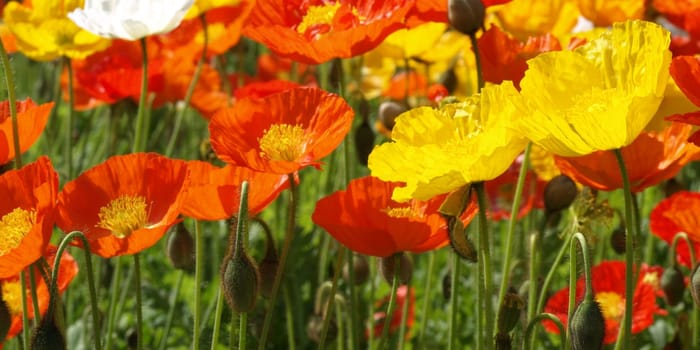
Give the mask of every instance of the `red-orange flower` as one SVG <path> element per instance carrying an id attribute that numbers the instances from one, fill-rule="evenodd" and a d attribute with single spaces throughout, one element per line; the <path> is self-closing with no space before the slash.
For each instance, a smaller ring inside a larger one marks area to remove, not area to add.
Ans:
<path id="1" fill-rule="evenodd" d="M 306 63 L 315 64 L 325 62 L 333 58 L 347 58 L 362 54 L 377 46 L 390 34 L 398 29 L 405 27 L 404 20 L 414 5 L 414 0 L 369 1 L 363 0 L 340 0 L 336 1 L 306 0 L 285 1 L 279 0 L 258 0 L 243 30 L 245 35 L 268 46 L 271 50 L 282 56 Z"/>
<path id="2" fill-rule="evenodd" d="M 680 123 L 673 123 L 659 132 L 648 132 L 640 134 L 633 143 L 621 149 L 627 169 L 632 191 L 639 192 L 674 176 L 690 161 L 697 160 L 700 156 L 700 148 L 686 141 L 693 128 L 689 125 Z M 606 191 L 622 188 L 622 180 L 615 156 L 611 151 L 599 151 L 585 156 L 568 158 L 555 156 L 556 164 L 562 172 L 580 183 L 593 188 Z"/>
<path id="3" fill-rule="evenodd" d="M 21 283 L 17 274 L 8 278 L 0 280 L 0 288 L 2 288 L 2 298 L 9 308 L 11 319 L 10 328 L 4 340 L 8 340 L 17 335 L 22 330 L 22 307 L 21 298 L 22 296 Z M 74 259 L 67 251 L 63 253 L 59 267 L 57 286 L 60 294 L 64 292 L 78 272 L 78 266 Z M 35 273 L 36 289 L 39 307 L 41 315 L 45 314 L 48 308 L 50 298 L 50 294 L 48 288 L 39 272 Z M 29 287 L 30 283 L 27 280 L 25 293 L 28 301 L 28 313 L 30 320 L 34 317 L 32 297 Z M 56 247 L 50 246 L 44 255 L 52 268 L 56 257 Z"/>
<path id="4" fill-rule="evenodd" d="M 17 118 L 20 148 L 21 153 L 27 151 L 39 137 L 45 128 L 51 109 L 54 104 L 53 102 L 42 104 L 37 106 L 30 98 L 16 102 Z M 14 139 L 12 128 L 12 123 L 10 113 L 10 106 L 8 101 L 2 101 L 0 104 L 0 164 L 4 164 L 15 158 Z"/>
<path id="5" fill-rule="evenodd" d="M 0 278 L 7 278 L 17 274 L 42 256 L 50 240 L 54 219 L 53 213 L 58 189 L 58 177 L 47 157 L 40 157 L 37 161 L 27 165 L 18 170 L 10 170 L 0 176 L 0 231 Z"/>
<path id="6" fill-rule="evenodd" d="M 677 234 L 682 232 L 687 234 L 691 241 L 696 256 L 700 258 L 700 218 L 697 211 L 700 207 L 700 193 L 684 191 L 680 191 L 657 204 L 650 214 L 650 229 L 653 234 L 665 241 L 670 245 Z M 677 258 L 678 262 L 687 267 L 691 267 L 690 252 L 685 240 L 680 240 L 677 245 Z"/>
<path id="7" fill-rule="evenodd" d="M 592 284 L 596 301 L 600 304 L 605 321 L 605 333 L 604 344 L 611 344 L 616 340 L 625 309 L 625 263 L 621 261 L 604 261 L 592 268 Z M 652 325 L 654 314 L 665 314 L 665 311 L 659 308 L 656 303 L 655 279 L 659 279 L 657 274 L 642 265 L 633 298 L 632 334 L 637 334 Z M 569 288 L 567 287 L 554 294 L 548 301 L 544 309 L 545 312 L 552 313 L 560 319 L 566 329 L 568 322 L 568 302 Z M 583 298 L 585 287 L 585 281 L 581 277 L 576 283 L 576 299 L 578 304 Z M 560 330 L 550 321 L 543 322 L 546 330 L 552 333 L 558 334 Z"/>
<path id="8" fill-rule="evenodd" d="M 58 215 L 57 224 L 64 232 L 81 231 L 86 235 L 92 252 L 106 258 L 119 255 L 134 254 L 155 244 L 171 225 L 176 222 L 181 209 L 189 179 L 187 163 L 183 161 L 170 159 L 154 153 L 136 153 L 127 155 L 111 157 L 107 161 L 88 170 L 72 181 L 66 184 L 58 197 Z"/>
<path id="9" fill-rule="evenodd" d="M 399 329 L 403 315 L 404 304 L 407 303 L 408 312 L 406 316 L 406 321 L 407 337 L 410 329 L 413 325 L 415 317 L 415 289 L 402 284 L 397 289 L 395 297 L 395 307 L 390 321 L 389 330 L 390 333 L 394 333 Z M 384 310 L 382 311 L 377 311 L 373 316 L 373 329 L 374 337 L 379 337 L 382 333 L 386 316 L 386 310 L 390 297 L 388 294 L 387 296 L 377 302 L 375 306 L 375 310 Z"/>
<path id="10" fill-rule="evenodd" d="M 278 196 L 280 192 L 288 186 L 287 175 L 256 172 L 244 167 L 230 165 L 220 168 L 203 161 L 189 161 L 188 165 L 190 169 L 191 178 L 182 209 L 183 215 L 202 220 L 219 220 L 229 218 L 238 213 L 240 201 L 240 186 L 243 181 L 249 181 L 248 208 L 250 216 L 254 215 L 261 211 Z"/>
<path id="11" fill-rule="evenodd" d="M 248 167 L 254 170 L 282 174 L 289 174 L 309 165 L 320 167 L 319 160 L 329 154 L 338 146 L 350 129 L 354 113 L 345 101 L 339 96 L 314 88 L 296 88 L 258 99 L 251 98 L 238 101 L 232 108 L 223 109 L 214 115 L 209 126 L 212 148 L 223 161 L 235 165 Z"/>
<path id="12" fill-rule="evenodd" d="M 418 253 L 441 248 L 449 243 L 446 220 L 437 212 L 447 195 L 437 196 L 428 201 L 411 200 L 402 204 L 391 199 L 393 190 L 402 184 L 382 181 L 374 177 L 367 176 L 351 181 L 346 190 L 336 192 L 318 201 L 312 217 L 312 221 L 324 229 L 342 244 L 352 250 L 362 254 L 381 257 L 387 257 L 399 252 L 408 251 Z M 477 212 L 476 204 L 472 200 L 460 218 L 466 226 Z"/>
<path id="13" fill-rule="evenodd" d="M 678 56 L 673 59 L 670 68 L 670 73 L 676 83 L 680 89 L 692 103 L 700 108 L 700 58 L 691 56 Z M 700 112 L 689 112 L 691 113 L 673 115 L 666 118 L 667 120 L 676 121 L 698 126 L 700 123 Z M 696 131 L 687 139 L 696 145 L 700 146 L 700 132 Z"/>
<path id="14" fill-rule="evenodd" d="M 505 172 L 496 178 L 485 182 L 485 189 L 490 202 L 488 215 L 493 220 L 500 220 L 509 219 L 522 160 L 519 156 Z M 540 208 L 544 206 L 542 195 L 545 186 L 545 182 L 539 179 L 533 171 L 527 171 L 520 201 L 520 206 L 517 217 L 520 219 L 527 215 L 533 207 Z"/>

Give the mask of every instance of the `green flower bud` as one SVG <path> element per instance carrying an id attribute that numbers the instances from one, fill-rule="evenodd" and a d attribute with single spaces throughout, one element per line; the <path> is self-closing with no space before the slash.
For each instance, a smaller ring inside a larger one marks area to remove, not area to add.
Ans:
<path id="1" fill-rule="evenodd" d="M 571 335 L 571 340 L 572 350 L 598 350 L 603 348 L 603 342 L 605 335 L 605 321 L 599 303 L 594 299 L 584 299 L 575 310 L 569 323 L 569 331 Z"/>
<path id="2" fill-rule="evenodd" d="M 323 318 L 318 315 L 313 315 L 309 321 L 307 325 L 307 334 L 312 341 L 319 343 L 320 341 L 323 325 Z M 330 342 L 334 341 L 337 337 L 338 333 L 338 328 L 336 323 L 334 319 L 329 320 L 328 329 L 326 335 L 326 341 Z"/>
<path id="3" fill-rule="evenodd" d="M 354 272 L 354 284 L 357 285 L 364 284 L 369 278 L 369 265 L 367 259 L 364 255 L 359 254 L 355 254 L 353 258 L 353 266 L 352 268 Z M 346 281 L 350 281 L 349 267 L 347 263 L 343 266 L 343 276 Z"/>
<path id="4" fill-rule="evenodd" d="M 500 332 L 496 334 L 495 341 L 495 349 L 498 350 L 510 350 L 513 348 L 512 345 L 512 341 L 511 336 L 507 333 L 502 333 Z"/>
<path id="5" fill-rule="evenodd" d="M 547 184 L 544 190 L 544 199 L 545 207 L 548 213 L 556 212 L 564 209 L 570 206 L 578 194 L 578 188 L 572 179 L 565 175 L 558 175 L 550 180 Z"/>
<path id="6" fill-rule="evenodd" d="M 503 300 L 499 309 L 497 324 L 498 332 L 506 334 L 513 330 L 519 321 L 521 313 L 524 307 L 524 301 L 514 288 L 510 288 L 505 295 Z"/>
<path id="7" fill-rule="evenodd" d="M 399 278 L 399 284 L 407 284 L 410 280 L 412 276 L 413 266 L 412 259 L 404 252 L 400 253 Z M 394 256 L 389 256 L 381 259 L 380 265 L 380 269 L 382 274 L 387 282 L 391 284 L 395 274 L 397 272 L 396 269 Z"/>
<path id="8" fill-rule="evenodd" d="M 260 277 L 257 267 L 251 258 L 244 252 L 241 254 L 233 254 L 233 257 L 225 259 L 222 268 L 222 274 L 221 281 L 225 299 L 229 306 L 236 312 L 249 312 L 253 310 L 257 299 Z"/>
<path id="9" fill-rule="evenodd" d="M 478 258 L 478 252 L 474 244 L 465 233 L 464 226 L 461 220 L 451 216 L 448 220 L 448 235 L 451 246 L 458 256 L 471 262 L 477 262 Z"/>
<path id="10" fill-rule="evenodd" d="M 167 255 L 173 266 L 177 269 L 187 271 L 193 271 L 195 264 L 195 260 L 194 241 L 191 235 L 182 222 L 180 222 L 172 229 L 167 241 Z"/>
<path id="11" fill-rule="evenodd" d="M 451 296 L 452 283 L 451 278 L 451 272 L 449 271 L 443 276 L 442 281 L 442 293 L 445 300 L 449 300 Z"/>
<path id="12" fill-rule="evenodd" d="M 451 26 L 460 32 L 466 35 L 473 35 L 483 26 L 485 15 L 485 8 L 481 0 L 448 0 L 448 19 Z"/>
<path id="13" fill-rule="evenodd" d="M 626 230 L 624 226 L 618 226 L 612 233 L 610 239 L 610 243 L 614 251 L 618 254 L 624 254 L 626 250 Z"/>
<path id="14" fill-rule="evenodd" d="M 65 350 L 66 348 L 65 338 L 60 328 L 56 324 L 53 312 L 48 312 L 38 325 L 32 332 L 31 339 L 31 344 L 30 348 L 33 350 Z"/>
<path id="15" fill-rule="evenodd" d="M 400 103 L 393 101 L 386 101 L 379 104 L 378 115 L 378 119 L 386 130 L 392 131 L 395 124 L 395 119 L 401 114 L 407 111 L 407 107 Z"/>
<path id="16" fill-rule="evenodd" d="M 375 137 L 374 131 L 372 129 L 367 120 L 363 120 L 360 124 L 355 131 L 354 139 L 356 152 L 359 161 L 363 166 L 367 166 L 369 154 L 370 154 L 374 147 Z"/>
<path id="17" fill-rule="evenodd" d="M 685 290 L 685 284 L 684 277 L 678 266 L 674 264 L 672 267 L 665 269 L 661 277 L 660 285 L 664 292 L 666 301 L 670 306 L 674 306 L 682 301 Z"/>

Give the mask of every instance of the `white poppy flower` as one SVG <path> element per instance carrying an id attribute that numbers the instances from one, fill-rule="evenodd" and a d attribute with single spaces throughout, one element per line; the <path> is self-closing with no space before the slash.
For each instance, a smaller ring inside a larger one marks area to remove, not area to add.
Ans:
<path id="1" fill-rule="evenodd" d="M 136 40 L 151 35 L 169 32 L 179 25 L 184 16 L 192 5 L 195 0 L 85 0 L 85 5 L 83 9 L 77 9 L 69 13 L 68 17 L 79 26 L 88 31 L 103 37 Z"/>

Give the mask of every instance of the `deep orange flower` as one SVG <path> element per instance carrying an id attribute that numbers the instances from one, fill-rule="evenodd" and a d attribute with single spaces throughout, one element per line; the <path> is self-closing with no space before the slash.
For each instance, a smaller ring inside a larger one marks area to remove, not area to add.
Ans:
<path id="1" fill-rule="evenodd" d="M 493 25 L 478 39 L 479 51 L 481 61 L 484 80 L 491 83 L 498 84 L 505 80 L 511 80 L 518 89 L 520 81 L 524 76 L 527 65 L 526 61 L 540 53 L 550 51 L 561 50 L 561 46 L 557 38 L 550 33 L 536 37 L 529 37 L 525 43 L 521 42 L 505 33 L 497 26 Z"/>
<path id="2" fill-rule="evenodd" d="M 408 312 L 406 318 L 406 336 L 409 337 L 409 332 L 414 323 L 415 315 L 415 289 L 402 284 L 397 289 L 395 297 L 395 307 L 390 321 L 389 332 L 392 333 L 396 332 L 400 327 L 405 303 L 408 303 Z M 382 333 L 386 316 L 387 305 L 391 295 L 387 295 L 376 303 L 375 308 L 377 310 L 384 310 L 382 311 L 377 311 L 373 316 L 373 329 L 374 337 L 379 337 Z"/>
<path id="3" fill-rule="evenodd" d="M 11 318 L 11 322 L 9 330 L 4 340 L 9 340 L 18 334 L 22 329 L 21 281 L 19 279 L 19 274 L 0 280 L 0 288 L 2 288 L 2 298 L 9 307 Z M 61 261 L 59 267 L 57 286 L 60 294 L 64 292 L 70 283 L 77 274 L 79 269 L 77 263 L 73 258 L 66 250 L 61 257 Z M 41 316 L 45 314 L 49 306 L 50 294 L 47 286 L 39 272 L 36 272 L 35 277 L 38 302 Z M 44 256 L 52 268 L 56 257 L 56 246 L 49 246 Z M 28 313 L 30 320 L 34 317 L 32 297 L 29 288 L 30 284 L 27 280 L 27 288 L 25 292 L 28 302 Z M 27 279 L 29 278 L 29 274 L 27 274 Z"/>
<path id="4" fill-rule="evenodd" d="M 45 128 L 51 109 L 54 104 L 53 102 L 42 104 L 37 106 L 30 98 L 16 102 L 18 129 L 20 140 L 20 151 L 23 152 L 27 151 L 39 137 Z M 4 164 L 15 158 L 14 139 L 12 129 L 12 123 L 10 113 L 10 106 L 8 101 L 2 101 L 0 104 L 0 164 Z"/>
<path id="5" fill-rule="evenodd" d="M 439 195 L 428 201 L 411 200 L 402 204 L 391 199 L 393 190 L 403 184 L 386 182 L 374 177 L 367 176 L 351 181 L 346 190 L 336 192 L 318 201 L 312 217 L 313 222 L 322 227 L 338 241 L 352 250 L 362 254 L 381 257 L 387 257 L 400 252 L 407 251 L 418 253 L 441 248 L 449 243 L 446 220 L 437 212 L 447 195 Z M 473 199 L 460 218 L 466 226 L 477 212 L 477 207 Z"/>
<path id="6" fill-rule="evenodd" d="M 448 1 L 442 0 L 421 0 L 416 1 L 415 6 L 409 14 L 409 18 L 407 20 L 407 25 L 412 28 L 426 22 L 448 22 L 448 17 L 447 13 L 448 9 Z M 512 0 L 481 0 L 485 8 L 492 6 L 506 3 Z"/>
<path id="7" fill-rule="evenodd" d="M 388 86 L 382 93 L 383 96 L 395 100 L 402 100 L 406 98 L 406 94 L 413 97 L 420 96 L 427 97 L 428 83 L 426 77 L 422 74 L 420 74 L 413 70 L 407 71 L 409 72 L 404 71 L 397 74 L 392 78 Z"/>
<path id="8" fill-rule="evenodd" d="M 670 68 L 670 73 L 676 83 L 680 89 L 692 103 L 700 108 L 700 58 L 691 56 L 679 56 L 673 58 Z M 700 126 L 700 112 L 691 112 L 689 113 L 673 115 L 666 118 L 667 120 L 676 121 L 693 125 Z M 688 137 L 688 141 L 696 145 L 700 146 L 700 131 L 696 131 Z"/>
<path id="9" fill-rule="evenodd" d="M 296 88 L 258 99 L 251 98 L 238 101 L 232 108 L 223 109 L 214 115 L 209 126 L 212 147 L 220 159 L 230 164 L 249 167 L 254 170 L 282 174 L 289 174 L 309 165 L 320 168 L 319 160 L 329 154 L 338 146 L 350 129 L 354 112 L 341 97 L 315 88 Z"/>
<path id="10" fill-rule="evenodd" d="M 230 165 L 220 168 L 203 161 L 189 161 L 188 165 L 191 179 L 182 208 L 183 215 L 202 220 L 220 220 L 229 218 L 238 213 L 240 201 L 240 186 L 243 181 L 248 181 L 250 185 L 248 197 L 248 205 L 249 215 L 253 216 L 261 211 L 278 196 L 281 191 L 288 187 L 287 176 L 283 175 L 258 172 L 253 171 L 247 168 Z"/>
<path id="11" fill-rule="evenodd" d="M 484 186 L 490 202 L 488 215 L 493 220 L 500 220 L 509 219 L 522 160 L 520 156 L 503 174 L 492 180 L 486 181 Z M 543 208 L 544 204 L 542 196 L 546 183 L 538 178 L 533 171 L 527 171 L 522 194 L 520 201 L 520 206 L 517 217 L 522 218 L 529 213 L 532 208 Z"/>
<path id="12" fill-rule="evenodd" d="M 621 261 L 604 261 L 592 268 L 592 284 L 596 301 L 600 304 L 605 321 L 605 333 L 604 344 L 610 344 L 616 341 L 625 308 L 625 263 Z M 655 314 L 665 314 L 665 311 L 659 308 L 656 303 L 656 281 L 659 275 L 642 265 L 633 298 L 632 334 L 639 333 L 653 324 Z M 543 312 L 552 313 L 560 319 L 566 328 L 568 324 L 568 300 L 569 288 L 567 287 L 554 294 L 548 301 Z M 583 298 L 585 287 L 584 279 L 580 278 L 577 282 L 576 289 L 576 298 L 578 304 Z M 550 321 L 543 321 L 546 330 L 552 333 L 558 334 L 560 330 Z"/>
<path id="13" fill-rule="evenodd" d="M 54 207 L 58 190 L 58 176 L 47 157 L 40 157 L 37 161 L 27 165 L 18 170 L 10 170 L 0 176 L 0 231 L 0 278 L 7 278 L 17 274 L 31 264 L 38 260 L 44 253 L 50 239 L 54 222 Z"/>
<path id="14" fill-rule="evenodd" d="M 175 223 L 180 212 L 189 180 L 187 162 L 170 159 L 154 153 L 136 153 L 122 156 L 115 156 L 83 173 L 76 179 L 66 184 L 58 197 L 58 215 L 57 224 L 64 232 L 81 231 L 86 235 L 92 252 L 106 258 L 119 255 L 134 254 L 155 244 L 171 225 Z"/>
<path id="15" fill-rule="evenodd" d="M 414 5 L 414 0 L 369 1 L 361 0 L 340 0 L 336 1 L 304 0 L 285 1 L 279 0 L 258 0 L 243 30 L 245 35 L 266 45 L 277 54 L 305 63 L 316 64 L 328 61 L 333 58 L 348 58 L 362 54 L 377 46 L 390 34 L 396 30 L 405 27 L 404 20 Z"/>
<path id="16" fill-rule="evenodd" d="M 300 85 L 291 81 L 281 80 L 272 80 L 270 81 L 252 82 L 245 85 L 235 91 L 234 95 L 236 99 L 253 98 L 262 98 L 273 94 L 300 87 Z"/>
<path id="17" fill-rule="evenodd" d="M 698 23 L 698 19 L 700 19 L 700 2 L 693 0 L 677 1 L 679 0 L 653 0 L 653 5 L 654 9 L 664 15 L 664 17 L 677 26 L 685 30 L 692 37 L 700 38 L 700 23 Z"/>
<path id="18" fill-rule="evenodd" d="M 653 234 L 665 241 L 670 245 L 677 234 L 683 232 L 687 234 L 693 244 L 693 248 L 697 257 L 700 257 L 700 220 L 697 214 L 700 207 L 700 193 L 684 191 L 680 191 L 657 204 L 650 214 L 650 229 Z M 679 240 L 677 247 L 677 261 L 687 267 L 691 267 L 690 252 L 685 240 Z"/>
<path id="19" fill-rule="evenodd" d="M 700 148 L 688 142 L 688 136 L 692 130 L 692 126 L 680 123 L 673 123 L 660 132 L 646 132 L 639 135 L 633 143 L 621 149 L 628 172 L 632 191 L 639 192 L 674 176 L 689 162 L 700 158 Z M 555 162 L 561 171 L 576 181 L 587 186 L 606 191 L 623 188 L 622 180 L 614 153 L 607 151 L 599 151 L 585 156 L 568 158 L 555 156 Z"/>

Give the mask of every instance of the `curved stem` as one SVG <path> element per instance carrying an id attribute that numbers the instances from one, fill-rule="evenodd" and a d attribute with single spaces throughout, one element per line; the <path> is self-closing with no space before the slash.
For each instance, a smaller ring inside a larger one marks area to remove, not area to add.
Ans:
<path id="1" fill-rule="evenodd" d="M 570 323 L 576 306 L 577 282 L 578 278 L 577 273 L 577 257 L 576 242 L 581 248 L 581 252 L 584 268 L 585 294 L 584 298 L 587 300 L 592 300 L 594 294 L 592 286 L 592 281 L 591 277 L 587 243 L 585 237 L 579 231 L 573 235 L 570 241 L 570 257 L 569 294 L 567 314 L 567 319 Z M 568 348 L 570 344 L 571 335 L 568 333 L 569 329 L 567 329 L 566 346 Z"/>
<path id="2" fill-rule="evenodd" d="M 297 188 L 293 173 L 288 175 L 289 187 L 289 197 L 287 225 L 283 247 L 281 253 L 279 266 L 273 282 L 273 286 L 270 298 L 269 307 L 264 319 L 263 328 L 261 335 L 258 349 L 263 350 L 265 348 L 274 310 L 275 303 L 278 295 L 279 289 L 286 265 L 287 258 L 290 250 L 292 241 L 294 237 L 297 200 L 296 195 Z"/>
<path id="3" fill-rule="evenodd" d="M 110 299 L 108 311 L 109 311 L 106 335 L 105 350 L 110 350 L 112 342 L 112 332 L 116 315 L 117 301 L 119 290 L 122 266 L 120 257 L 116 257 L 116 265 L 111 283 Z"/>
<path id="4" fill-rule="evenodd" d="M 176 306 L 177 297 L 181 289 L 185 274 L 183 270 L 179 270 L 176 284 L 170 295 L 169 302 L 169 307 L 168 314 L 166 318 L 166 324 L 161 338 L 159 344 L 159 349 L 164 350 L 166 346 L 167 341 L 174 317 Z"/>
<path id="5" fill-rule="evenodd" d="M 550 313 L 541 313 L 536 316 L 531 320 L 529 321 L 526 329 L 525 334 L 523 345 L 524 350 L 530 350 L 530 344 L 527 340 L 532 336 L 532 332 L 535 326 L 545 319 L 553 322 L 557 326 L 559 330 L 560 340 L 560 349 L 565 350 L 565 328 L 559 318 L 554 315 Z"/>
<path id="6" fill-rule="evenodd" d="M 429 314 L 431 297 L 432 279 L 432 275 L 434 270 L 435 260 L 435 254 L 432 250 L 426 254 L 428 254 L 428 265 L 427 269 L 425 285 L 423 290 L 424 294 L 423 303 L 423 308 L 421 314 L 423 319 L 419 330 L 418 349 L 422 349 L 424 347 L 425 339 L 425 333 L 427 322 L 430 318 L 429 319 Z"/>
<path id="7" fill-rule="evenodd" d="M 73 175 L 73 170 L 72 139 L 74 119 L 74 95 L 73 86 L 74 84 L 72 62 L 70 58 L 64 56 L 63 61 L 67 71 L 68 77 L 68 94 L 69 98 L 68 103 L 68 109 L 65 144 L 65 154 L 67 166 L 67 171 L 66 175 L 68 179 L 72 179 Z"/>
<path id="8" fill-rule="evenodd" d="M 242 350 L 246 349 L 247 323 L 247 312 L 241 312 L 239 315 L 239 336 L 238 349 Z M 231 349 L 234 349 L 233 344 L 232 342 L 231 347 Z"/>
<path id="9" fill-rule="evenodd" d="M 481 253 L 477 264 L 481 264 L 482 268 L 484 284 L 484 304 L 483 311 L 485 319 L 485 324 L 484 329 L 486 340 L 485 345 L 485 349 L 491 349 L 493 344 L 493 329 L 494 325 L 493 304 L 493 290 L 491 258 L 489 238 L 487 213 L 488 207 L 486 201 L 486 196 L 483 182 L 479 182 L 474 184 L 477 196 L 479 206 L 478 221 L 479 234 L 480 236 L 478 249 Z"/>
<path id="10" fill-rule="evenodd" d="M 146 103 L 146 99 L 148 92 L 148 56 L 146 38 L 140 39 L 142 55 L 142 73 L 141 88 L 138 108 L 137 113 L 137 117 L 135 125 L 135 136 L 132 151 L 133 153 L 145 151 L 145 135 L 148 125 L 144 125 Z"/>
<path id="11" fill-rule="evenodd" d="M 448 331 L 448 350 L 455 349 L 459 346 L 455 345 L 456 335 L 458 324 L 458 285 L 459 287 L 458 279 L 461 265 L 460 257 L 454 252 L 452 252 L 452 257 L 450 293 L 450 321 Z M 478 331 L 477 334 L 477 348 L 480 348 L 480 336 Z M 477 319 L 477 326 L 481 323 Z M 478 290 L 480 290 L 479 286 Z"/>
<path id="12" fill-rule="evenodd" d="M 6 87 L 8 94 L 8 101 L 11 119 L 12 128 L 13 144 L 15 155 L 15 169 L 20 169 L 23 165 L 22 160 L 22 156 L 19 137 L 19 133 L 16 103 L 16 95 L 14 79 L 12 68 L 11 68 L 7 52 L 2 42 L 0 42 L 0 60 L 5 78 Z M 27 339 L 26 343 L 28 343 Z"/>
<path id="13" fill-rule="evenodd" d="M 136 321 L 137 343 L 136 349 L 141 350 L 143 347 L 143 330 L 142 307 L 141 285 L 140 266 L 140 260 L 139 253 L 133 254 L 134 262 L 135 283 L 136 303 Z"/>
<path id="14" fill-rule="evenodd" d="M 204 241 L 202 233 L 200 231 L 200 224 L 198 220 L 194 220 L 195 228 L 195 284 L 193 300 L 194 304 L 193 321 L 193 337 L 192 350 L 199 350 L 200 323 L 201 321 L 201 289 L 203 277 L 204 253 Z"/>
<path id="15" fill-rule="evenodd" d="M 328 299 L 323 311 L 322 310 L 323 320 L 322 329 L 318 349 L 324 349 L 330 320 L 332 317 L 333 305 L 335 298 L 339 277 L 342 272 L 342 264 L 344 259 L 344 255 L 346 250 L 345 248 L 339 248 L 339 252 L 337 258 L 334 268 L 334 274 Z M 338 319 L 340 318 L 338 314 Z"/>
<path id="16" fill-rule="evenodd" d="M 394 275 L 392 279 L 392 285 L 388 304 L 381 335 L 377 349 L 379 350 L 383 350 L 385 346 L 387 339 L 389 336 L 389 330 L 393 314 L 396 301 L 396 295 L 398 287 L 399 282 L 401 259 L 401 253 L 393 255 L 392 259 L 394 259 Z"/>
<path id="17" fill-rule="evenodd" d="M 569 247 L 572 236 L 568 235 L 561 247 L 545 278 L 541 288 L 537 302 L 536 309 L 533 311 L 536 313 L 541 312 L 544 306 L 545 300 L 547 296 L 547 291 L 550 284 L 556 271 L 557 265 L 558 267 L 564 257 L 568 247 Z"/>
<path id="18" fill-rule="evenodd" d="M 626 235 L 625 244 L 626 248 L 625 255 L 625 263 L 626 267 L 625 274 L 625 308 L 622 328 L 615 345 L 615 350 L 624 349 L 631 349 L 631 333 L 633 312 L 634 278 L 634 254 L 635 244 L 637 237 L 637 228 L 639 225 L 634 222 L 632 195 L 630 183 L 623 157 L 621 150 L 617 149 L 613 151 L 617 160 L 623 183 L 623 187 L 625 202 L 625 209 Z"/>

